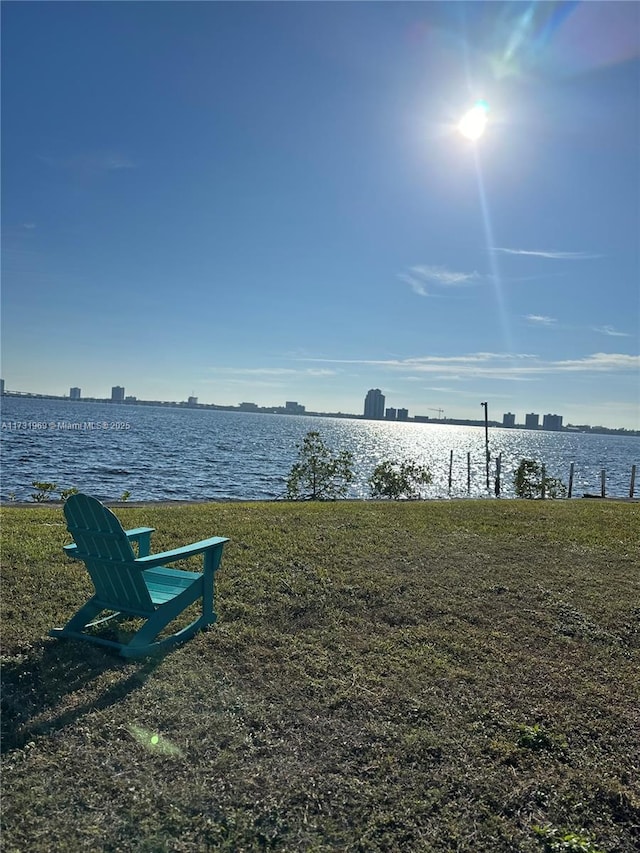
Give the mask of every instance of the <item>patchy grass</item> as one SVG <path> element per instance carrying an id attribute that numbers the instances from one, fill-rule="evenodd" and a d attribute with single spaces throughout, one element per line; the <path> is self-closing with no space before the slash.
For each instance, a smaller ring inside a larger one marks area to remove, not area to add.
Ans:
<path id="1" fill-rule="evenodd" d="M 62 851 L 473 851 L 479 853 L 555 850 L 628 853 L 640 847 L 639 590 L 639 505 L 596 502 L 453 501 L 420 503 L 222 504 L 117 509 L 124 526 L 155 525 L 155 551 L 214 535 L 230 536 L 217 581 L 218 624 L 164 657 L 128 662 L 90 645 L 48 639 L 49 627 L 63 624 L 92 591 L 83 567 L 61 554 L 68 537 L 59 508 L 3 509 L 3 848 L 6 853 Z"/>

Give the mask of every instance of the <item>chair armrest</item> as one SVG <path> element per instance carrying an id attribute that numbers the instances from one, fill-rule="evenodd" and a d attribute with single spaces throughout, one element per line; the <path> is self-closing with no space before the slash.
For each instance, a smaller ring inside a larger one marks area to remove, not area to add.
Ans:
<path id="1" fill-rule="evenodd" d="M 147 569 L 188 558 L 195 555 L 209 551 L 216 548 L 222 550 L 222 546 L 230 539 L 223 537 L 214 537 L 179 548 L 153 555 L 140 557 L 136 559 L 135 564 L 139 566 L 143 569 Z"/>
<path id="2" fill-rule="evenodd" d="M 128 539 L 135 539 L 144 534 L 149 533 L 149 534 L 154 532 L 156 528 L 144 527 L 132 529 L 124 531 Z"/>
<path id="3" fill-rule="evenodd" d="M 149 555 L 151 548 L 151 535 L 155 530 L 155 528 L 145 527 L 141 527 L 125 531 L 127 538 L 138 543 L 138 551 L 139 557 L 145 557 Z"/>

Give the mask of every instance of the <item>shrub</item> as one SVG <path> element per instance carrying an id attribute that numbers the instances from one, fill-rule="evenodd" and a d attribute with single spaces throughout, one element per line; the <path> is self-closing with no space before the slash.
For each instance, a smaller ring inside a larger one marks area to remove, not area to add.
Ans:
<path id="1" fill-rule="evenodd" d="M 66 502 L 67 499 L 73 495 L 78 494 L 78 489 L 75 487 L 70 487 L 70 488 L 59 490 L 60 498 L 62 502 Z"/>
<path id="2" fill-rule="evenodd" d="M 292 467 L 287 480 L 287 500 L 333 500 L 345 496 L 353 477 L 352 463 L 354 455 L 349 451 L 343 451 L 336 455 L 332 454 L 329 448 L 325 445 L 318 431 L 309 431 L 301 444 L 298 444 L 298 460 Z"/>
<path id="3" fill-rule="evenodd" d="M 58 486 L 54 483 L 39 481 L 33 481 L 32 486 L 39 491 L 31 494 L 32 500 L 36 502 L 46 502 L 54 499 L 53 494 L 58 491 Z"/>
<path id="4" fill-rule="evenodd" d="M 64 489 L 60 489 L 57 484 L 48 482 L 33 481 L 31 485 L 39 491 L 31 494 L 32 500 L 36 502 L 46 502 L 55 500 L 54 493 L 58 493 L 60 499 L 63 503 L 72 495 L 78 493 L 78 489 L 74 487 Z"/>
<path id="5" fill-rule="evenodd" d="M 546 476 L 544 467 L 534 460 L 522 459 L 514 477 L 514 484 L 517 497 L 528 499 L 533 499 L 545 497 L 552 498 L 562 498 L 566 496 L 566 487 L 559 479 Z"/>
<path id="6" fill-rule="evenodd" d="M 432 483 L 432 477 L 428 466 L 421 465 L 411 462 L 395 462 L 386 460 L 377 465 L 368 481 L 373 497 L 382 497 L 397 500 L 402 499 L 419 499 L 421 495 L 420 487 Z"/>

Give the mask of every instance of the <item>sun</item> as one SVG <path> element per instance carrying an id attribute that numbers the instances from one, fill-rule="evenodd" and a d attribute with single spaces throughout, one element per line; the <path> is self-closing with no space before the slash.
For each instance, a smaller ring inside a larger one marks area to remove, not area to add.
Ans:
<path id="1" fill-rule="evenodd" d="M 471 109 L 467 111 L 458 124 L 457 127 L 461 134 L 472 141 L 479 139 L 483 134 L 486 128 L 487 122 L 488 106 L 485 101 L 478 101 Z"/>

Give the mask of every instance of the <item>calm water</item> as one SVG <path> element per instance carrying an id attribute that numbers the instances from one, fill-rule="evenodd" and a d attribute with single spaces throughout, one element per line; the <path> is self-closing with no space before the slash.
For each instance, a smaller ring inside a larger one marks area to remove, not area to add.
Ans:
<path id="1" fill-rule="evenodd" d="M 30 500 L 33 480 L 56 482 L 62 489 L 74 486 L 101 499 L 115 499 L 129 490 L 132 500 L 222 500 L 272 499 L 284 496 L 287 475 L 296 457 L 296 445 L 310 429 L 319 431 L 326 444 L 335 450 L 350 449 L 354 454 L 355 479 L 349 497 L 369 497 L 367 479 L 378 461 L 410 459 L 430 466 L 434 483 L 425 489 L 424 497 L 467 497 L 467 452 L 472 453 L 471 497 L 487 496 L 483 428 L 306 417 L 3 397 L 2 402 L 2 478 L 0 490 L 1 499 Z M 607 494 L 628 496 L 631 466 L 640 464 L 640 437 L 610 436 L 490 429 L 491 459 L 502 453 L 502 497 L 513 497 L 513 473 L 523 457 L 546 463 L 548 473 L 567 482 L 570 462 L 575 462 L 574 495 L 600 492 L 600 470 L 607 470 Z M 452 490 L 448 489 L 450 451 L 454 453 Z M 492 461 L 491 476 L 496 472 Z"/>

